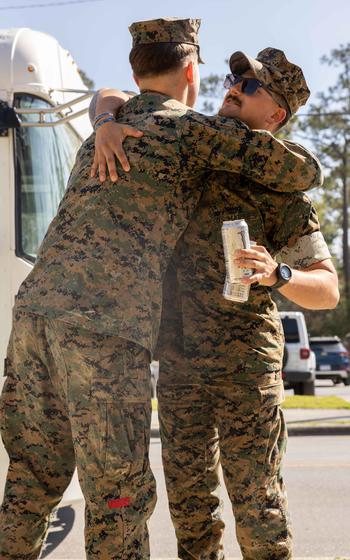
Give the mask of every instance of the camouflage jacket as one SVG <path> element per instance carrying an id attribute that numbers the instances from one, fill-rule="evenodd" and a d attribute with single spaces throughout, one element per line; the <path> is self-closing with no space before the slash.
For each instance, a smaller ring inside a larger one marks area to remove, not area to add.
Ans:
<path id="1" fill-rule="evenodd" d="M 79 325 L 94 331 L 115 334 L 152 349 L 157 339 L 162 305 L 162 281 L 177 240 L 185 229 L 203 190 L 205 177 L 210 170 L 224 170 L 231 173 L 239 173 L 273 190 L 290 191 L 319 185 L 322 180 L 322 173 L 315 157 L 299 146 L 278 141 L 269 133 L 252 131 L 240 122 L 199 115 L 180 103 L 160 94 L 148 92 L 133 98 L 122 109 L 119 119 L 145 132 L 142 139 L 128 138 L 127 146 L 131 169 L 129 173 L 119 172 L 120 177 L 117 184 L 112 184 L 109 180 L 102 184 L 90 175 L 94 149 L 94 135 L 85 141 L 78 153 L 65 195 L 41 245 L 35 266 L 20 288 L 16 301 L 16 308 Z M 295 177 L 301 181 L 295 185 Z"/>
<path id="2" fill-rule="evenodd" d="M 316 213 L 308 197 L 303 193 L 288 194 L 268 192 L 245 178 L 224 173 L 216 173 L 211 176 L 209 183 L 187 229 L 179 241 L 173 256 L 165 279 L 163 293 L 163 308 L 159 342 L 156 354 L 157 360 L 170 355 L 176 343 L 176 352 L 198 371 L 212 375 L 231 374 L 237 382 L 266 382 L 266 375 L 273 374 L 281 369 L 284 335 L 271 288 L 256 285 L 251 287 L 249 299 L 246 303 L 237 303 L 225 300 L 222 295 L 226 273 L 221 233 L 221 228 L 223 220 L 245 219 L 248 224 L 251 239 L 265 246 L 273 256 L 284 254 L 284 262 L 288 260 L 288 248 L 294 249 L 289 261 L 292 266 L 302 268 L 331 256 L 319 230 L 319 225 Z"/>

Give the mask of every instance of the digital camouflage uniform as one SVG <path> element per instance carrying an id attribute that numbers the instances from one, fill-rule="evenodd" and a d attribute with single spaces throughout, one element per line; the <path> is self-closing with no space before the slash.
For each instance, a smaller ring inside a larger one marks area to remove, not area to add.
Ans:
<path id="1" fill-rule="evenodd" d="M 283 349 L 283 333 L 278 313 L 269 288 L 253 286 L 247 303 L 235 303 L 225 300 L 222 295 L 225 273 L 225 264 L 221 238 L 222 220 L 243 218 L 247 221 L 252 239 L 268 248 L 274 255 L 283 248 L 284 261 L 295 267 L 308 266 L 330 256 L 318 228 L 318 222 L 313 208 L 305 195 L 267 194 L 238 178 L 235 191 L 227 190 L 228 181 L 232 187 L 233 179 L 226 174 L 216 175 L 206 192 L 171 261 L 164 284 L 163 311 L 158 352 L 160 367 L 158 386 L 158 410 L 163 450 L 163 461 L 171 512 L 178 540 L 178 555 L 182 560 L 223 558 L 222 539 L 224 526 L 222 521 L 218 474 L 219 457 L 235 515 L 237 536 L 245 560 L 289 558 L 291 543 L 286 497 L 280 472 L 280 465 L 286 443 L 286 432 L 282 412 L 278 406 L 283 400 L 281 369 Z M 288 245 L 301 236 L 301 242 L 288 255 Z"/>
<path id="2" fill-rule="evenodd" d="M 224 300 L 222 295 L 226 272 L 221 233 L 222 222 L 226 220 L 245 219 L 249 227 L 250 238 L 267 249 L 278 260 L 296 268 L 304 268 L 331 256 L 320 232 L 317 216 L 308 197 L 302 193 L 289 194 L 268 192 L 259 185 L 244 177 L 220 172 L 211 175 L 204 193 L 188 227 L 178 243 L 167 272 L 163 290 L 163 309 L 157 357 L 160 361 L 158 388 L 158 406 L 163 461 L 170 508 L 178 543 L 178 557 L 184 560 L 211 560 L 223 558 L 223 528 L 218 471 L 220 462 L 235 518 L 237 537 L 244 560 L 278 560 L 291 558 L 291 534 L 286 495 L 281 472 L 281 462 L 286 445 L 287 433 L 280 405 L 284 397 L 281 370 L 284 336 L 271 288 L 258 285 L 251 286 L 249 300 L 243 304 Z M 300 180 L 295 174 L 295 184 Z M 270 58 L 272 49 L 267 49 Z"/>
<path id="3" fill-rule="evenodd" d="M 177 240 L 186 227 L 200 196 L 206 174 L 215 169 L 245 175 L 271 189 L 294 190 L 294 174 L 303 177 L 298 186 L 303 189 L 320 183 L 322 176 L 317 160 L 307 151 L 277 141 L 268 133 L 251 131 L 242 123 L 201 116 L 162 94 L 147 92 L 132 99 L 120 112 L 120 120 L 144 131 L 143 139 L 128 139 L 131 173 L 121 173 L 117 186 L 108 181 L 102 184 L 90 176 L 94 145 L 94 135 L 85 141 L 78 153 L 65 195 L 42 243 L 35 266 L 19 290 L 14 311 L 14 321 L 6 367 L 7 378 L 1 401 L 1 432 L 10 460 L 4 500 L 0 512 L 0 559 L 32 560 L 38 558 L 46 530 L 49 512 L 58 504 L 71 478 L 75 460 L 86 503 L 86 553 L 89 560 L 144 559 L 149 557 L 147 522 L 155 503 L 155 486 L 148 459 L 150 420 L 150 384 L 146 373 L 158 334 L 162 300 L 162 281 Z M 182 27 L 174 39 L 192 42 L 192 30 L 198 28 L 198 20 L 187 20 L 185 37 Z M 158 24 L 165 34 L 156 36 L 167 41 L 179 22 L 159 20 Z M 132 25 L 134 43 L 145 23 Z"/>

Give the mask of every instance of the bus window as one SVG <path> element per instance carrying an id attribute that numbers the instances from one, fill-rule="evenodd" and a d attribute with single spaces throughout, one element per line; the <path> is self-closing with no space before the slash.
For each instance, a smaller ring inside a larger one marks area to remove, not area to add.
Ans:
<path id="1" fill-rule="evenodd" d="M 76 153 L 82 141 L 69 124 L 63 124 L 55 127 L 34 127 L 26 128 L 22 127 L 15 129 L 16 215 L 16 254 L 34 262 L 40 245 L 51 221 L 55 215 L 60 201 L 63 196 Z M 49 103 L 39 98 L 29 94 L 17 94 L 15 98 L 15 106 L 19 108 L 46 108 L 50 107 Z M 37 119 L 37 115 L 22 115 L 22 120 L 28 121 Z M 54 120 L 51 115 L 46 115 L 46 121 Z"/>

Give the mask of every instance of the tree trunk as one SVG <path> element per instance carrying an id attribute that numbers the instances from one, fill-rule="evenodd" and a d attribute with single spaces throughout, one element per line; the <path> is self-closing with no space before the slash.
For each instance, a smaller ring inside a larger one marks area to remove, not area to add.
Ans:
<path id="1" fill-rule="evenodd" d="M 345 172 L 342 179 L 343 187 L 343 213 L 342 227 L 343 233 L 343 260 L 344 282 L 344 293 L 346 300 L 346 306 L 348 319 L 350 320 L 350 263 L 349 240 L 349 220 L 348 209 L 349 197 L 347 181 L 346 172 Z"/>

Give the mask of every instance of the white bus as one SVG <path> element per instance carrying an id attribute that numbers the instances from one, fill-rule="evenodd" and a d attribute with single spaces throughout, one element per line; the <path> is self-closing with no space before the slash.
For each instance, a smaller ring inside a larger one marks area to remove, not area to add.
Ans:
<path id="1" fill-rule="evenodd" d="M 87 113 L 89 99 L 93 92 L 89 92 L 82 82 L 78 69 L 70 54 L 60 46 L 54 38 L 46 34 L 25 28 L 20 29 L 0 30 L 0 250 L 0 393 L 4 382 L 3 367 L 11 325 L 14 298 L 19 286 L 33 266 L 38 248 L 63 196 L 68 177 L 78 148 L 92 130 Z M 0 442 L 0 502 L 8 463 L 7 455 Z M 65 495 L 66 499 L 80 499 L 81 495 L 76 476 Z"/>
<path id="2" fill-rule="evenodd" d="M 15 295 L 19 286 L 30 270 L 35 259 L 37 250 L 62 197 L 77 149 L 91 131 L 87 110 L 91 94 L 83 84 L 76 65 L 69 53 L 61 47 L 52 36 L 26 28 L 0 30 L 0 182 L 1 186 L 0 217 L 0 374 L 2 378 L 4 360 L 11 324 L 11 314 Z"/>

